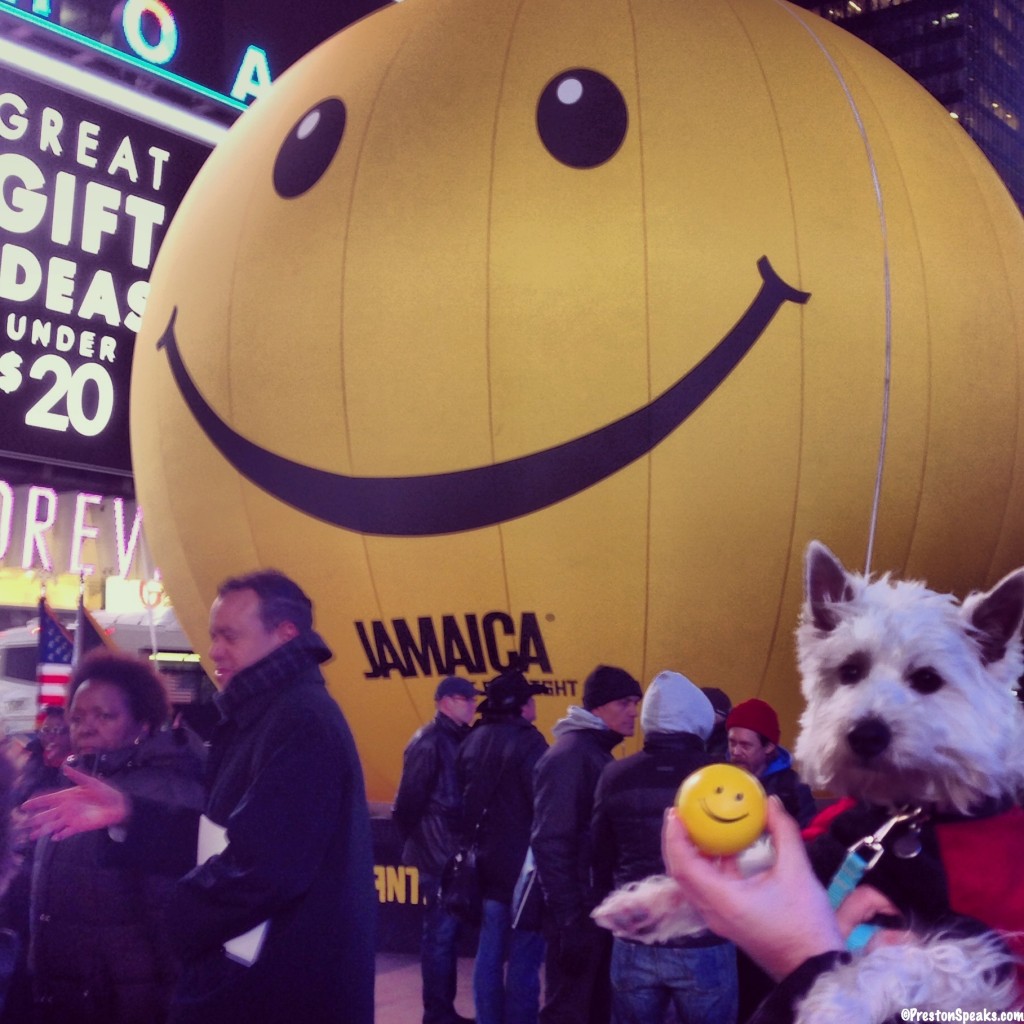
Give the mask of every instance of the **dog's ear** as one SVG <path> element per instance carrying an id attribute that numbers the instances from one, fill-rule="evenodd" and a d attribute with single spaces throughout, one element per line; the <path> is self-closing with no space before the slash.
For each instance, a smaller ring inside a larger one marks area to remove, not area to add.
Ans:
<path id="1" fill-rule="evenodd" d="M 808 547 L 805 560 L 805 591 L 807 603 L 814 625 L 822 631 L 831 632 L 839 622 L 834 606 L 852 600 L 853 592 L 846 570 L 836 556 L 825 545 L 813 540 Z"/>
<path id="2" fill-rule="evenodd" d="M 983 661 L 987 664 L 998 662 L 1005 656 L 1007 646 L 1020 630 L 1024 616 L 1024 569 L 1019 569 L 1004 578 L 986 594 L 970 601 L 968 608 L 969 621 L 979 645 Z"/>

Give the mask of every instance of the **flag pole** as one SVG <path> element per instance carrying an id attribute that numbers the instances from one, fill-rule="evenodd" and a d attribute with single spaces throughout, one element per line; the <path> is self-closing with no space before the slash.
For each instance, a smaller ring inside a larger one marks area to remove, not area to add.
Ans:
<path id="1" fill-rule="evenodd" d="M 85 577 L 84 570 L 80 569 L 78 595 L 76 611 L 76 626 L 73 641 L 73 648 L 72 665 L 77 666 L 84 652 L 83 648 L 84 642 L 84 605 Z"/>

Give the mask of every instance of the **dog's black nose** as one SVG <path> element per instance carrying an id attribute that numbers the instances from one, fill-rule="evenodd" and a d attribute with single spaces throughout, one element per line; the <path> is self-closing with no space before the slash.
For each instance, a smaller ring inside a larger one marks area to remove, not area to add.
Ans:
<path id="1" fill-rule="evenodd" d="M 875 718 L 869 718 L 861 721 L 848 733 L 847 740 L 854 753 L 859 757 L 865 760 L 870 760 L 884 751 L 890 743 L 891 737 L 891 732 L 889 728 L 882 720 Z"/>

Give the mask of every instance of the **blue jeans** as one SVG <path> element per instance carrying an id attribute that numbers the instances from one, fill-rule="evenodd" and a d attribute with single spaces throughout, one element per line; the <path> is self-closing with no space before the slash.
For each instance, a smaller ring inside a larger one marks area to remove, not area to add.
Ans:
<path id="1" fill-rule="evenodd" d="M 735 1024 L 738 1010 L 738 991 L 735 947 L 727 943 L 704 947 L 681 948 L 645 945 L 615 938 L 613 946 L 611 973 L 613 993 L 613 1018 L 616 1024 L 644 1024 L 663 1020 L 671 1001 L 680 1024 Z"/>
<path id="2" fill-rule="evenodd" d="M 541 933 L 511 929 L 511 906 L 501 902 L 485 899 L 473 979 L 477 1024 L 537 1024 L 540 992 L 540 970 L 544 957 L 545 944 Z"/>
<path id="3" fill-rule="evenodd" d="M 424 1013 L 423 1024 L 455 1024 L 457 1015 L 454 1005 L 457 981 L 457 944 L 460 922 L 445 910 L 438 900 L 439 877 L 420 871 L 420 884 L 425 904 L 421 937 L 421 969 Z"/>

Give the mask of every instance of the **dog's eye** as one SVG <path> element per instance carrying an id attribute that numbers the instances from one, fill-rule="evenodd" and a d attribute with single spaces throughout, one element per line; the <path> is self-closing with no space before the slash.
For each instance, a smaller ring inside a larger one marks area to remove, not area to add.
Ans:
<path id="1" fill-rule="evenodd" d="M 841 664 L 837 671 L 837 677 L 840 683 L 848 685 L 857 683 L 867 676 L 870 665 L 869 659 L 862 655 L 854 655 Z"/>
<path id="2" fill-rule="evenodd" d="M 909 677 L 910 686 L 916 691 L 922 694 L 930 694 L 935 692 L 944 685 L 944 680 L 935 670 L 929 667 L 914 670 Z"/>

